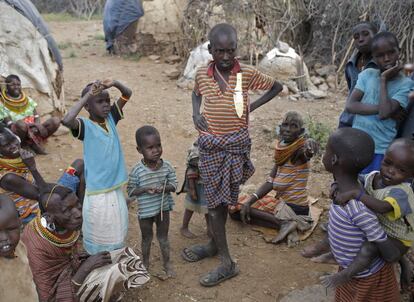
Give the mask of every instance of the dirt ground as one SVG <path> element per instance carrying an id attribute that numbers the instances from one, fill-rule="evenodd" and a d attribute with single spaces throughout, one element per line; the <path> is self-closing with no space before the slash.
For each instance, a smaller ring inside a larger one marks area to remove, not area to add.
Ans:
<path id="1" fill-rule="evenodd" d="M 128 170 L 140 159 L 135 147 L 134 134 L 137 128 L 145 124 L 151 124 L 158 128 L 161 134 L 164 152 L 162 157 L 172 162 L 181 182 L 184 173 L 186 151 L 197 135 L 192 125 L 191 112 L 191 92 L 177 88 L 174 81 L 168 79 L 162 72 L 170 66 L 161 62 L 157 64 L 146 58 L 131 58 L 125 59 L 107 56 L 105 53 L 101 22 L 97 21 L 48 22 L 52 33 L 60 46 L 64 59 L 65 93 L 66 105 L 70 107 L 78 97 L 81 90 L 88 82 L 97 79 L 111 78 L 120 80 L 133 89 L 133 96 L 125 109 L 125 120 L 118 125 Z M 289 249 L 285 243 L 277 246 L 267 244 L 260 235 L 249 227 L 230 220 L 227 229 L 231 253 L 241 269 L 240 275 L 216 287 L 207 289 L 200 286 L 198 282 L 199 277 L 217 265 L 219 259 L 209 259 L 193 264 L 184 262 L 179 255 L 183 247 L 196 243 L 201 243 L 207 239 L 204 221 L 201 216 L 195 215 L 191 223 L 192 230 L 199 235 L 197 239 L 191 240 L 183 238 L 179 233 L 183 210 L 183 196 L 175 197 L 176 206 L 173 212 L 170 231 L 171 252 L 178 278 L 162 281 L 154 277 L 141 289 L 129 291 L 126 301 L 278 301 L 292 290 L 318 283 L 318 278 L 321 274 L 335 270 L 335 266 L 314 264 L 300 256 L 299 251 L 304 245 L 318 240 L 322 235 L 318 227 L 311 238 L 297 247 Z M 306 117 L 325 123 L 333 128 L 345 98 L 341 96 L 315 101 L 292 101 L 278 97 L 252 114 L 251 133 L 253 142 L 252 159 L 256 167 L 256 174 L 247 183 L 259 186 L 272 166 L 274 138 L 274 130 L 284 113 L 289 110 L 297 110 Z M 69 163 L 82 155 L 82 145 L 68 134 L 50 139 L 47 149 L 50 155 L 37 157 L 40 169 L 48 180 L 55 180 Z M 327 207 L 326 192 L 329 186 L 330 176 L 324 172 L 319 159 L 315 159 L 309 184 L 311 196 L 320 198 L 320 206 Z M 130 210 L 129 245 L 139 252 L 140 242 L 140 234 L 134 206 Z M 161 271 L 160 254 L 157 241 L 153 245 L 150 272 Z M 118 92 L 112 90 L 114 97 Z M 99 145 L 95 151 L 99 152 Z"/>

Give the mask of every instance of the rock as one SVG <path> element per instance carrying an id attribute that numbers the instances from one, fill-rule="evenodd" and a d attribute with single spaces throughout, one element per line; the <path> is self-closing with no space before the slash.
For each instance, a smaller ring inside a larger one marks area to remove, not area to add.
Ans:
<path id="1" fill-rule="evenodd" d="M 277 95 L 280 96 L 288 96 L 289 94 L 289 88 L 285 85 L 283 85 L 282 91 Z"/>
<path id="2" fill-rule="evenodd" d="M 167 57 L 166 57 L 164 61 L 169 64 L 173 64 L 181 62 L 181 57 L 180 57 L 176 55 L 171 55 Z"/>
<path id="3" fill-rule="evenodd" d="M 323 81 L 323 78 L 316 76 L 311 76 L 311 78 L 310 78 L 313 84 L 317 86 L 323 83 L 324 79 Z"/>
<path id="4" fill-rule="evenodd" d="M 298 100 L 296 96 L 292 95 L 291 95 L 287 98 L 291 101 L 297 101 Z"/>
<path id="5" fill-rule="evenodd" d="M 149 59 L 153 61 L 155 61 L 160 60 L 160 56 L 156 55 L 152 55 L 148 56 Z"/>
<path id="6" fill-rule="evenodd" d="M 336 89 L 336 77 L 332 74 L 328 75 L 328 76 L 326 80 L 326 82 L 330 89 Z"/>
<path id="7" fill-rule="evenodd" d="M 319 91 L 320 90 L 323 91 L 328 91 L 329 87 L 326 83 L 324 83 L 318 86 Z"/>
<path id="8" fill-rule="evenodd" d="M 273 131 L 272 128 L 266 125 L 263 125 L 262 127 L 262 131 L 265 133 L 271 133 Z"/>
<path id="9" fill-rule="evenodd" d="M 303 94 L 305 98 L 319 99 L 327 97 L 327 93 L 324 91 L 316 89 L 312 90 L 309 90 L 305 92 L 308 95 L 306 96 L 305 97 L 304 93 L 301 94 Z"/>
<path id="10" fill-rule="evenodd" d="M 308 286 L 302 289 L 293 290 L 287 295 L 280 300 L 280 302 L 295 302 L 299 301 L 316 302 L 334 302 L 334 290 L 328 290 L 327 292 L 325 287 L 319 284 L 316 285 Z"/>
<path id="11" fill-rule="evenodd" d="M 335 74 L 336 72 L 336 66 L 334 65 L 326 65 L 319 68 L 315 69 L 316 72 L 319 76 L 326 77 L 331 74 Z"/>
<path id="12" fill-rule="evenodd" d="M 164 72 L 164 73 L 169 79 L 174 80 L 178 79 L 179 75 L 180 77 L 181 72 L 179 70 L 175 69 L 170 69 L 165 71 Z"/>

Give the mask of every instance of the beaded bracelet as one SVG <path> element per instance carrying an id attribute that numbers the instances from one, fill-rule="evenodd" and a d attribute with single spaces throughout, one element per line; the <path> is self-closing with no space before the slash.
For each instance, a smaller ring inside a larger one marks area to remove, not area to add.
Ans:
<path id="1" fill-rule="evenodd" d="M 260 199 L 258 195 L 259 194 L 253 193 L 252 192 L 252 196 L 253 196 L 257 199 L 255 200 L 259 200 Z"/>
<path id="2" fill-rule="evenodd" d="M 128 97 L 121 95 L 120 99 L 121 99 L 126 102 L 128 102 L 130 98 L 131 97 Z"/>
<path id="3" fill-rule="evenodd" d="M 80 287 L 82 284 L 77 283 L 77 282 L 72 279 L 71 278 L 71 282 L 76 286 Z"/>

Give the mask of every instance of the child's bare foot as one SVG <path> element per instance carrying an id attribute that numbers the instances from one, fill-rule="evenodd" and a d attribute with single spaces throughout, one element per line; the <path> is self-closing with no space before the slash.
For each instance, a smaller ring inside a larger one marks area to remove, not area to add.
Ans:
<path id="1" fill-rule="evenodd" d="M 297 223 L 293 221 L 289 221 L 282 224 L 278 234 L 271 242 L 271 243 L 276 244 L 278 244 L 284 240 L 292 231 L 296 230 L 297 224 Z"/>
<path id="2" fill-rule="evenodd" d="M 196 235 L 191 232 L 188 228 L 182 228 L 184 227 L 180 228 L 180 231 L 181 235 L 187 238 L 192 239 L 196 238 Z"/>
<path id="3" fill-rule="evenodd" d="M 324 254 L 323 254 L 316 257 L 312 257 L 311 260 L 312 261 L 318 263 L 334 264 L 338 264 L 337 263 L 331 252 L 329 252 Z"/>
<path id="4" fill-rule="evenodd" d="M 175 271 L 172 266 L 171 262 L 169 262 L 164 265 L 164 270 L 168 278 L 175 278 L 177 275 Z"/>
<path id="5" fill-rule="evenodd" d="M 346 274 L 344 269 L 343 271 L 342 271 L 337 273 L 324 276 L 320 277 L 320 280 L 322 284 L 323 285 L 327 288 L 335 288 L 347 282 L 352 278 Z"/>
<path id="6" fill-rule="evenodd" d="M 294 247 L 298 245 L 300 241 L 299 236 L 297 230 L 295 230 L 288 234 L 287 239 L 287 243 L 289 248 L 290 248 Z"/>
<path id="7" fill-rule="evenodd" d="M 312 245 L 310 245 L 306 247 L 301 251 L 301 255 L 306 258 L 312 258 L 321 255 L 330 251 L 330 247 L 328 242 L 326 241 L 328 240 L 322 240 Z"/>

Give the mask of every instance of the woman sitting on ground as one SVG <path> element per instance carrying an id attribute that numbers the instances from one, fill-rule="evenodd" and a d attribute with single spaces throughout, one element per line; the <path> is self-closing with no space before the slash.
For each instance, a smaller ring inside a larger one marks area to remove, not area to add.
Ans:
<path id="1" fill-rule="evenodd" d="M 123 290 L 141 286 L 149 280 L 149 276 L 139 257 L 128 247 L 110 252 L 102 252 L 91 256 L 81 250 L 82 242 L 79 238 L 82 221 L 82 212 L 81 205 L 75 194 L 68 188 L 55 184 L 48 184 L 41 188 L 40 205 L 42 215 L 37 216 L 24 230 L 22 239 L 27 248 L 29 263 L 37 289 L 40 301 L 60 301 L 64 302 L 81 301 L 117 301 L 122 298 Z"/>
<path id="2" fill-rule="evenodd" d="M 16 75 L 10 75 L 6 77 L 5 86 L 1 91 L 0 98 L 0 119 L 15 133 L 19 136 L 24 146 L 28 146 L 34 151 L 39 154 L 46 154 L 43 145 L 46 139 L 54 133 L 60 127 L 60 119 L 56 117 L 49 118 L 49 119 L 42 123 L 39 115 L 36 110 L 37 103 L 22 91 L 20 78 Z"/>
<path id="3" fill-rule="evenodd" d="M 291 111 L 286 114 L 280 128 L 280 136 L 281 140 L 276 144 L 275 153 L 275 163 L 268 179 L 257 191 L 250 196 L 241 197 L 237 206 L 230 208 L 230 216 L 235 219 L 250 223 L 272 228 L 280 229 L 279 234 L 270 242 L 277 244 L 287 238 L 289 246 L 298 243 L 297 230 L 304 231 L 311 227 L 311 219 L 309 216 L 309 210 L 307 190 L 307 184 L 309 173 L 309 161 L 318 150 L 318 145 L 314 140 L 305 138 L 304 133 L 305 132 L 303 120 L 299 113 Z M 267 194 L 273 190 L 277 191 L 274 197 Z"/>
<path id="4" fill-rule="evenodd" d="M 37 169 L 33 154 L 21 148 L 20 139 L 9 129 L 0 123 L 0 194 L 5 194 L 14 201 L 23 225 L 27 224 L 31 220 L 38 215 L 39 181 L 43 181 Z M 58 181 L 58 183 L 73 190 L 82 201 L 83 199 L 85 187 L 83 172 L 83 160 L 77 159 L 72 164 L 63 174 Z"/>

